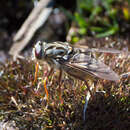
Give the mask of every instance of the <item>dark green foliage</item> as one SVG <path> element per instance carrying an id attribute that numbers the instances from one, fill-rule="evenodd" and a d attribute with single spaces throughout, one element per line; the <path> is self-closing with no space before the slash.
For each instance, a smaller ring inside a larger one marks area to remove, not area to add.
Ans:
<path id="1" fill-rule="evenodd" d="M 130 10 L 128 2 L 128 0 L 88 0 L 77 0 L 77 8 L 75 12 L 73 17 L 74 23 L 78 24 L 76 26 L 78 29 L 77 33 L 72 35 L 72 42 L 74 42 L 73 39 L 73 37 L 79 37 L 81 38 L 86 35 L 98 37 L 104 37 L 120 33 L 128 32 L 130 29 Z M 127 25 L 126 27 L 123 25 Z"/>

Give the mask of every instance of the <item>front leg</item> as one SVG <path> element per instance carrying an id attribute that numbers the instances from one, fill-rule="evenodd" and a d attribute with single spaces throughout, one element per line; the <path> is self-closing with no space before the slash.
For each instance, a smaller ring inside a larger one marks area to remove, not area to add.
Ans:
<path id="1" fill-rule="evenodd" d="M 34 85 L 36 83 L 37 79 L 38 72 L 39 68 L 39 63 L 37 62 L 35 66 L 35 75 L 34 80 L 32 84 Z"/>

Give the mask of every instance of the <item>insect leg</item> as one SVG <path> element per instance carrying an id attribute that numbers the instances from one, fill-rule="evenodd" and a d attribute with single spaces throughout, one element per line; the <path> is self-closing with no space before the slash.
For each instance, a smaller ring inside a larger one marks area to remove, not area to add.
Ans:
<path id="1" fill-rule="evenodd" d="M 59 88 L 58 87 L 59 91 L 59 96 L 61 103 L 62 105 L 63 103 L 62 95 L 61 88 L 62 82 L 61 84 L 62 73 L 63 73 L 61 69 L 60 68 L 60 72 L 58 80 Z"/>
<path id="2" fill-rule="evenodd" d="M 54 68 L 51 68 L 50 72 L 47 74 L 44 80 L 44 87 L 47 98 L 47 100 L 49 96 L 48 91 L 46 86 L 47 82 L 46 82 L 49 76 L 54 72 Z"/>
<path id="3" fill-rule="evenodd" d="M 52 75 L 53 71 L 54 73 L 54 68 L 51 68 L 51 69 L 47 75 L 45 76 L 48 77 L 51 75 Z"/>
<path id="4" fill-rule="evenodd" d="M 38 61 L 35 66 L 35 77 L 33 82 L 33 86 L 37 80 L 37 77 L 39 64 Z"/>

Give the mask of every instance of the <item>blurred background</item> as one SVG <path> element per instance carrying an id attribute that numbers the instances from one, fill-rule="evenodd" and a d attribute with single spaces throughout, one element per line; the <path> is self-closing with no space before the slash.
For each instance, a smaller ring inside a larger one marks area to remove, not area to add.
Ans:
<path id="1" fill-rule="evenodd" d="M 114 38 L 114 41 L 122 41 L 122 39 L 129 44 L 130 26 L 130 0 L 68 0 L 70 1 L 64 0 L 40 0 L 42 1 L 34 0 L 22 0 L 16 1 L 18 0 L 1 0 L 0 9 L 0 62 L 4 62 L 7 57 L 7 53 L 11 50 L 11 55 L 14 55 L 14 51 L 18 49 L 17 54 L 24 50 L 30 49 L 38 40 L 49 41 L 47 42 L 56 41 L 67 41 L 72 44 L 79 43 L 88 45 L 96 47 L 100 47 L 100 42 L 104 43 L 105 37 L 111 36 L 109 43 L 113 41 L 112 39 Z M 30 11 L 35 10 L 33 9 L 37 10 L 38 1 L 41 4 L 45 4 L 45 6 L 39 8 L 45 13 L 40 16 L 40 12 L 36 14 Z M 33 25 L 31 26 L 25 26 L 22 28 L 26 28 L 26 30 L 21 29 L 22 25 L 28 21 L 28 25 Z M 29 16 L 35 14 L 34 18 L 29 21 Z M 13 43 L 19 46 L 12 50 Z M 34 32 L 30 37 L 29 35 L 31 31 L 29 30 L 34 30 Z M 24 41 L 25 45 L 19 50 L 18 48 L 22 45 Z M 22 35 L 17 34 L 21 30 Z M 25 41 L 27 35 L 30 38 Z M 96 39 L 97 43 L 92 44 Z M 45 9 L 50 9 L 50 11 L 45 11 Z M 36 25 L 37 20 L 40 24 Z M 40 26 L 35 28 L 35 25 Z M 41 18 L 44 16 L 46 18 Z"/>

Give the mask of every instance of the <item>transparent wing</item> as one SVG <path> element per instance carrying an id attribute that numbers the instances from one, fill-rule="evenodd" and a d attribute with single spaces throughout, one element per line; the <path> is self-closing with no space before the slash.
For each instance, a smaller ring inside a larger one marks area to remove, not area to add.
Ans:
<path id="1" fill-rule="evenodd" d="M 75 70 L 73 69 L 77 70 L 77 72 L 79 71 L 81 73 L 92 74 L 90 75 L 96 76 L 103 79 L 115 81 L 119 80 L 119 76 L 109 67 L 103 63 L 95 59 L 88 55 L 86 55 L 83 53 L 80 53 L 76 54 L 67 61 L 64 61 L 63 63 L 63 58 L 60 63 L 61 64 L 63 64 L 61 65 L 69 68 L 73 70 Z"/>
<path id="2" fill-rule="evenodd" d="M 126 52 L 121 50 L 117 50 L 112 48 L 89 48 L 86 46 L 81 46 L 77 45 L 73 47 L 80 49 L 82 52 L 95 52 L 108 53 L 117 54 L 126 53 Z M 130 53 L 130 52 L 127 52 L 129 55 Z"/>

